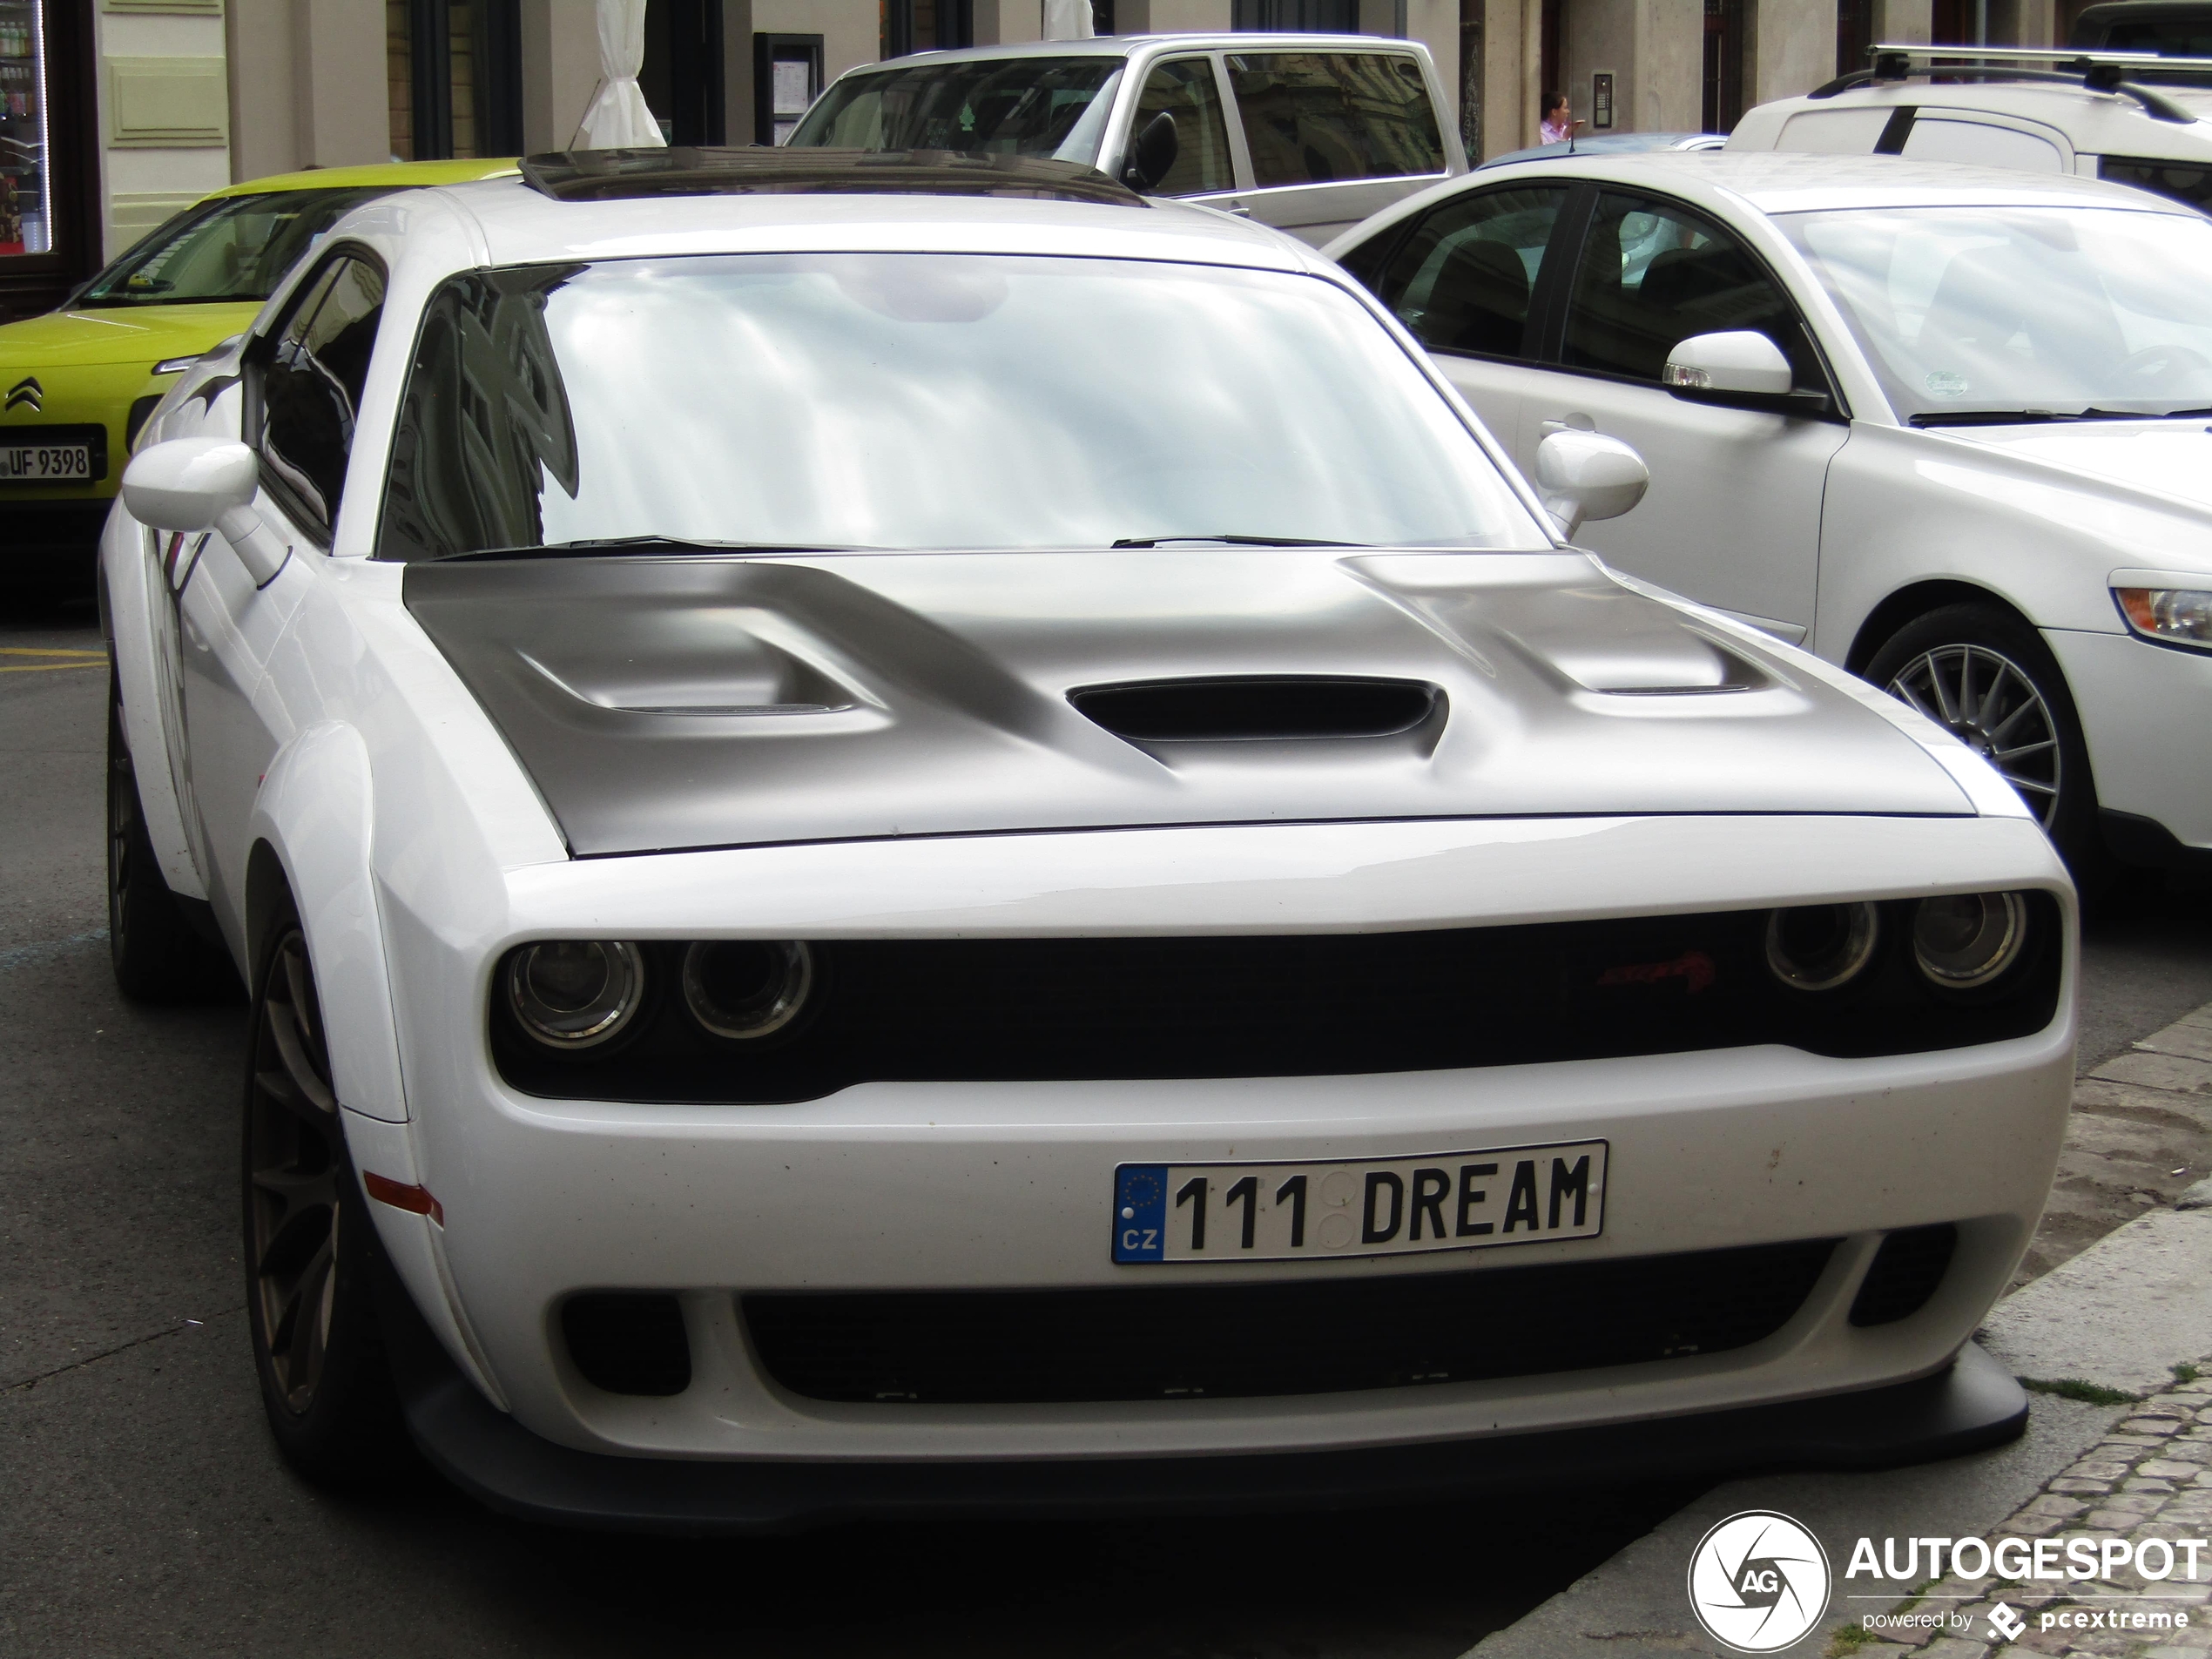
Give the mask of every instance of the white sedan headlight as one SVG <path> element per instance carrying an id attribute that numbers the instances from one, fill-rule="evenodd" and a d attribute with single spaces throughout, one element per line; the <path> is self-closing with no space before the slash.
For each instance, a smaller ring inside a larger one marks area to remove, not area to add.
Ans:
<path id="1" fill-rule="evenodd" d="M 2114 597 L 2130 629 L 2141 637 L 2161 643 L 2212 650 L 2212 590 L 2114 588 Z"/>

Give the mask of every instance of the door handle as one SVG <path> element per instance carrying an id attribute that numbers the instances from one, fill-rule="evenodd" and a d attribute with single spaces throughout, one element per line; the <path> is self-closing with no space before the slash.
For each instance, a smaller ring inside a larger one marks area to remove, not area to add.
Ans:
<path id="1" fill-rule="evenodd" d="M 1242 202 L 1227 202 L 1221 205 L 1221 211 L 1235 215 L 1247 218 L 1251 218 L 1251 208 Z"/>
<path id="2" fill-rule="evenodd" d="M 1540 436 L 1548 436 L 1562 431 L 1576 431 L 1594 433 L 1596 429 L 1594 419 L 1586 414 L 1568 413 L 1554 418 L 1546 419 L 1540 424 Z"/>

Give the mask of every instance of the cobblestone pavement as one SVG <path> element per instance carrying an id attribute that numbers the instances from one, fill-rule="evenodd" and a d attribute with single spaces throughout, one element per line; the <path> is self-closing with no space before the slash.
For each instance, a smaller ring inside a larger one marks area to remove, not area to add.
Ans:
<path id="1" fill-rule="evenodd" d="M 1898 1610 L 1951 1614 L 1953 1630 L 1963 1617 L 1968 1634 L 1939 1634 L 1932 1629 L 1895 1630 L 1869 1641 L 1860 1625 L 1837 1625 L 1827 1652 L 1834 1659 L 1914 1655 L 1919 1659 L 1983 1659 L 2009 1651 L 2104 1659 L 2204 1659 L 2212 1648 L 2212 1561 L 2201 1560 L 2195 1583 L 2183 1581 L 2178 1557 L 2173 1577 L 2152 1581 L 2128 1569 L 2090 1586 L 2010 1587 L 1947 1577 L 1934 1582 Z M 1989 1538 L 2175 1541 L 2212 1534 L 2212 1357 L 2207 1357 L 2205 1372 L 2141 1402 L 2106 1438 L 1990 1533 Z M 1998 1638 L 1991 1622 L 2000 1603 L 2023 1620 L 2026 1628 L 2011 1643 Z M 2181 1628 L 2110 1628 L 2110 1620 L 2151 1621 L 2165 1615 Z M 2072 1628 L 2072 1621 L 2102 1615 L 2104 1627 Z"/>
<path id="2" fill-rule="evenodd" d="M 2074 1118 L 2052 1198 L 2021 1277 L 2036 1278 L 2155 1204 L 2212 1208 L 2212 1004 L 2206 1006 L 2092 1070 L 2077 1086 Z M 2104 1581 L 2011 1587 L 1950 1577 L 1931 1584 L 1898 1610 L 1949 1615 L 1947 1629 L 1889 1629 L 1873 1637 L 1858 1622 L 1831 1626 L 1831 1659 L 1914 1655 L 1919 1659 L 1984 1659 L 2009 1651 L 2113 1659 L 2208 1659 L 2212 1649 L 2212 1550 L 2203 1552 L 2191 1583 L 2184 1563 L 2158 1581 L 2126 1570 Z M 2175 1368 L 2176 1383 L 2142 1399 L 2103 1440 L 1990 1534 L 1988 1538 L 2175 1540 L 2212 1537 L 2212 1355 Z M 2022 1622 L 2011 1642 L 1991 1622 L 2000 1603 Z"/>
<path id="3" fill-rule="evenodd" d="M 2157 1205 L 2181 1203 L 2193 1185 L 2212 1176 L 2212 1004 L 2134 1044 L 2132 1050 L 2097 1065 L 2077 1082 L 2067 1142 L 2041 1224 L 2015 1278 L 2014 1286 L 2041 1276 L 2128 1221 Z"/>

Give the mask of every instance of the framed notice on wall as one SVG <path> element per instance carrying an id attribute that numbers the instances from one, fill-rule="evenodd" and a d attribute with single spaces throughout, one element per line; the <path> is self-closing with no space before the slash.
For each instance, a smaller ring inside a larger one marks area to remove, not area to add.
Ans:
<path id="1" fill-rule="evenodd" d="M 823 37 L 817 35 L 755 33 L 755 142 L 765 145 L 786 143 L 804 113 L 823 88 Z"/>
<path id="2" fill-rule="evenodd" d="M 1594 74 L 1591 105 L 1593 130 L 1599 131 L 1611 129 L 1615 124 L 1615 72 L 1601 71 Z"/>

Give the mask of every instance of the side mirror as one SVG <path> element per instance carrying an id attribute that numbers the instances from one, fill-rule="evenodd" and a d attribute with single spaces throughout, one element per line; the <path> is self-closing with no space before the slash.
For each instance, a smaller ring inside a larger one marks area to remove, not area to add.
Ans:
<path id="1" fill-rule="evenodd" d="M 1677 395 L 1695 396 L 1699 394 L 1784 397 L 1791 393 L 1794 377 L 1790 363 L 1777 345 L 1764 334 L 1754 331 L 1728 331 L 1694 335 L 1675 345 L 1662 370 L 1662 381 Z"/>
<path id="2" fill-rule="evenodd" d="M 1133 140 L 1123 172 L 1123 182 L 1139 192 L 1150 190 L 1164 179 L 1179 154 L 1179 140 L 1174 118 L 1170 112 L 1163 111 L 1155 115 Z"/>
<path id="3" fill-rule="evenodd" d="M 292 550 L 269 530 L 253 507 L 258 490 L 258 460 L 251 448 L 235 441 L 203 437 L 170 440 L 150 446 L 131 459 L 122 479 L 121 492 L 127 509 L 141 523 L 158 530 L 188 533 L 215 529 L 228 541 L 260 588 L 280 571 Z"/>
<path id="4" fill-rule="evenodd" d="M 1585 522 L 1614 518 L 1627 513 L 1640 502 L 1650 482 L 1648 468 L 1634 448 L 1621 441 L 1595 433 L 1571 429 L 1555 432 L 1541 440 L 1535 455 L 1535 481 L 1544 506 L 1559 525 L 1563 535 L 1571 539 Z"/>

